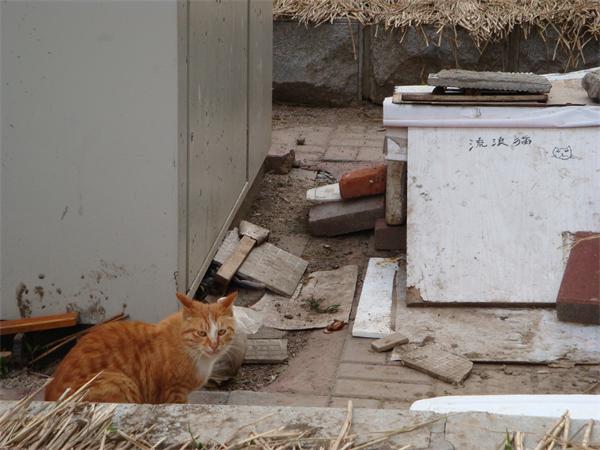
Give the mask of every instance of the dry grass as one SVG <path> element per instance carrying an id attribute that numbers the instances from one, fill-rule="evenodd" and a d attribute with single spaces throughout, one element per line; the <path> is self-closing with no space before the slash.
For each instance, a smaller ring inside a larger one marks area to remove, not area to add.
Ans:
<path id="1" fill-rule="evenodd" d="M 554 51 L 555 58 L 560 47 L 568 56 L 567 67 L 574 66 L 584 58 L 583 49 L 588 43 L 600 39 L 600 0 L 376 0 L 274 0 L 274 17 L 295 20 L 301 23 L 317 25 L 341 19 L 358 22 L 364 25 L 381 25 L 387 29 L 397 28 L 405 32 L 411 27 L 420 28 L 427 44 L 439 45 L 444 38 L 456 44 L 457 30 L 464 29 L 479 48 L 488 43 L 506 38 L 514 30 L 520 28 L 527 34 L 538 31 L 544 40 L 549 36 L 557 36 Z M 433 27 L 438 35 L 437 42 L 429 42 L 424 30 L 425 25 Z"/>

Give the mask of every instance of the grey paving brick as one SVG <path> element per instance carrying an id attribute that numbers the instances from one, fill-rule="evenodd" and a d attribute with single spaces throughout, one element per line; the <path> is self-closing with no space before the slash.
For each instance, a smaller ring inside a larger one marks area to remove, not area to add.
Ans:
<path id="1" fill-rule="evenodd" d="M 427 398 L 432 396 L 432 390 L 431 386 L 420 384 L 394 383 L 390 382 L 371 381 L 355 379 L 337 379 L 335 385 L 333 395 L 339 396 L 377 399 L 389 401 L 412 402 L 419 399 Z"/>
<path id="2" fill-rule="evenodd" d="M 221 404 L 227 404 L 229 398 L 230 392 L 226 391 L 214 391 L 200 390 L 191 392 L 188 396 L 188 403 L 193 404 L 212 404 L 216 405 Z"/>
<path id="3" fill-rule="evenodd" d="M 327 149 L 323 157 L 324 160 L 333 161 L 354 161 L 356 158 L 359 149 L 356 147 L 346 146 L 330 145 Z"/>
<path id="4" fill-rule="evenodd" d="M 371 349 L 371 345 L 372 339 L 354 338 L 350 335 L 348 335 L 345 342 L 341 360 L 343 362 L 365 363 L 370 364 L 385 364 L 387 357 L 385 353 L 377 353 Z"/>
<path id="5" fill-rule="evenodd" d="M 326 407 L 329 402 L 329 396 L 322 396 L 302 394 L 272 393 L 265 392 L 243 391 L 232 391 L 229 398 L 228 404 L 233 405 L 246 405 L 269 406 L 271 405 L 284 406 Z"/>
<path id="6" fill-rule="evenodd" d="M 393 365 L 361 364 L 351 363 L 341 363 L 338 370 L 338 378 L 345 378 L 402 383 L 432 385 L 434 381 L 432 377 L 409 368 L 403 366 Z"/>
<path id="7" fill-rule="evenodd" d="M 379 409 L 381 406 L 381 401 L 376 399 L 367 399 L 352 397 L 332 397 L 329 403 L 329 407 L 342 408 L 347 408 L 348 402 L 350 399 L 353 404 L 353 408 L 364 408 Z"/>

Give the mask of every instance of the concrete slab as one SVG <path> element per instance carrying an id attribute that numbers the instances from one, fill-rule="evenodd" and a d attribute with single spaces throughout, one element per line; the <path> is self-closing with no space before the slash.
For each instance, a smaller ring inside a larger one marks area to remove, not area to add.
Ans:
<path id="1" fill-rule="evenodd" d="M 600 364 L 600 327 L 587 325 L 558 322 L 554 309 L 522 309 L 455 307 L 407 307 L 405 292 L 406 280 L 404 266 L 401 266 L 397 276 L 396 331 L 404 334 L 413 342 L 421 342 L 426 338 L 432 339 L 444 349 L 450 352 L 462 355 L 474 362 L 548 363 L 563 358 L 576 363 L 589 364 Z M 392 359 L 402 359 L 397 355 L 393 354 Z"/>
<path id="2" fill-rule="evenodd" d="M 328 406 L 329 400 L 329 396 L 323 396 L 306 394 L 298 395 L 293 395 L 281 393 L 264 392 L 246 391 L 233 391 L 230 395 L 228 405 L 268 406 L 289 406 L 312 407 L 323 407 Z"/>

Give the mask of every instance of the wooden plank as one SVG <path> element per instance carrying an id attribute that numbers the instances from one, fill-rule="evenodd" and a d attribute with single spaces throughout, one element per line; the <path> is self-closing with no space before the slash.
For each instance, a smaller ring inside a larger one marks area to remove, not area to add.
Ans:
<path id="1" fill-rule="evenodd" d="M 488 103 L 521 102 L 537 102 L 541 103 L 548 101 L 548 94 L 498 95 L 475 95 L 453 94 L 446 94 L 440 95 L 425 93 L 401 93 L 401 102 L 429 102 L 462 103 L 466 102 L 471 103 L 484 102 Z"/>
<path id="2" fill-rule="evenodd" d="M 77 325 L 78 321 L 78 312 L 70 312 L 68 313 L 35 317 L 12 320 L 0 321 L 0 336 L 12 334 L 46 330 L 52 329 L 69 327 Z"/>
<path id="3" fill-rule="evenodd" d="M 251 364 L 262 364 L 281 363 L 287 359 L 287 339 L 249 339 L 244 363 Z"/>
<path id="4" fill-rule="evenodd" d="M 463 381 L 469 374 L 473 367 L 473 363 L 469 360 L 465 358 L 446 351 L 439 348 L 435 345 L 427 345 L 402 354 L 402 360 L 405 365 L 434 377 L 453 384 L 457 384 Z"/>
<path id="5" fill-rule="evenodd" d="M 394 333 L 385 337 L 372 342 L 371 346 L 375 351 L 379 352 L 383 352 L 388 351 L 397 346 L 408 343 L 409 339 L 404 335 L 400 333 Z"/>
<path id="6" fill-rule="evenodd" d="M 352 332 L 354 337 L 382 338 L 392 333 L 392 304 L 394 277 L 399 264 L 395 258 L 370 258 L 367 270 L 363 284 Z"/>
<path id="7" fill-rule="evenodd" d="M 564 240 L 568 232 L 597 229 L 600 210 L 600 152 L 596 151 L 598 128 L 540 129 L 487 128 L 473 129 L 431 128 L 409 128 L 409 145 L 408 185 L 407 252 L 408 285 L 414 298 L 429 303 L 555 304 L 568 252 Z"/>
<path id="8" fill-rule="evenodd" d="M 558 321 L 554 308 L 519 309 L 497 308 L 448 307 L 430 306 L 425 308 L 407 307 L 405 293 L 406 279 L 406 267 L 401 265 L 397 274 L 395 330 L 409 337 L 410 342 L 420 343 L 427 339 L 433 339 L 442 349 L 464 356 L 474 362 L 517 363 L 528 363 L 545 364 L 567 357 L 571 362 L 594 364 L 600 363 L 600 327 Z M 397 359 L 398 355 L 395 349 L 390 359 Z"/>
<path id="9" fill-rule="evenodd" d="M 279 294 L 289 296 L 293 294 L 301 279 L 308 265 L 306 261 L 267 242 L 253 249 L 241 266 L 238 271 L 240 275 L 265 284 L 267 288 Z M 214 259 L 218 264 L 223 264 L 234 251 L 240 239 L 236 228 L 227 234 Z"/>
<path id="10" fill-rule="evenodd" d="M 234 251 L 220 267 L 215 276 L 218 282 L 222 284 L 227 285 L 244 261 L 255 245 L 257 241 L 247 236 L 243 236 Z"/>

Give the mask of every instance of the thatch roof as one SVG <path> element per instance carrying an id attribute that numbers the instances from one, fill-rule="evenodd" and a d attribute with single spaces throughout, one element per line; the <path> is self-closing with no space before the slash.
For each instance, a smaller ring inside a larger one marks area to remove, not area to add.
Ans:
<path id="1" fill-rule="evenodd" d="M 590 41 L 600 39 L 600 0 L 368 0 L 274 0 L 274 18 L 295 20 L 305 24 L 316 25 L 340 19 L 357 21 L 362 24 L 381 25 L 387 29 L 394 28 L 405 30 L 410 27 L 432 26 L 441 34 L 446 28 L 454 32 L 458 27 L 466 30 L 478 46 L 505 38 L 514 28 L 521 28 L 527 33 L 538 30 L 543 36 L 549 31 L 554 31 L 559 35 L 558 44 L 571 53 L 581 53 L 582 48 Z"/>

